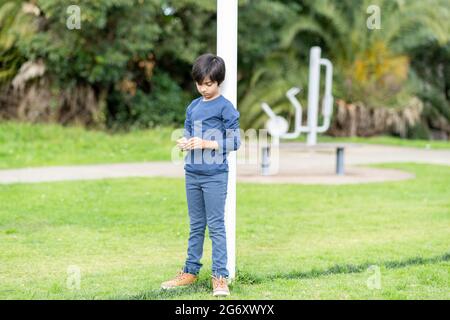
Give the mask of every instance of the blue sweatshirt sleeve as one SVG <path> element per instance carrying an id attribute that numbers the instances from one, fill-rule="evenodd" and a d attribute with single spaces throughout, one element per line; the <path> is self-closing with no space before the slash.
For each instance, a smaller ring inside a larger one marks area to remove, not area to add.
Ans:
<path id="1" fill-rule="evenodd" d="M 235 151 L 239 149 L 241 143 L 240 138 L 240 130 L 239 123 L 240 113 L 235 109 L 231 103 L 227 103 L 222 110 L 222 118 L 224 126 L 225 132 L 223 140 L 218 140 L 219 150 L 223 150 L 225 152 Z"/>
<path id="2" fill-rule="evenodd" d="M 184 125 L 184 136 L 186 139 L 190 139 L 192 137 L 192 133 L 191 128 L 192 130 L 191 110 L 190 106 L 188 106 L 186 113 L 186 117 Z"/>

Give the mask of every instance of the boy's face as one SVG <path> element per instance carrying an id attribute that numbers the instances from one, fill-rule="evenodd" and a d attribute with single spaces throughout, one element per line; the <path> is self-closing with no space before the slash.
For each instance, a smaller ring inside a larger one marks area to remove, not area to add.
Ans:
<path id="1" fill-rule="evenodd" d="M 201 84 L 197 83 L 196 84 L 198 92 L 207 100 L 212 98 L 219 94 L 219 86 L 217 81 L 211 81 L 208 76 L 208 78 L 205 78 Z"/>

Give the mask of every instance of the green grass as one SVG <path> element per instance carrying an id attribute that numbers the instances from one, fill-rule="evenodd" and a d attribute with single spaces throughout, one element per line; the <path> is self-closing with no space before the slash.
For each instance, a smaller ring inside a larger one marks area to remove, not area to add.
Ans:
<path id="1" fill-rule="evenodd" d="M 370 184 L 333 186 L 315 185 L 282 185 L 272 186 L 252 184 L 237 184 L 237 279 L 232 286 L 232 299 L 450 299 L 450 167 L 413 164 L 384 164 L 377 167 L 395 168 L 414 172 L 415 180 Z M 188 235 L 188 219 L 183 179 L 155 178 L 135 178 L 31 184 L 0 185 L 0 299 L 212 299 L 210 285 L 211 245 L 209 240 L 205 241 L 204 264 L 198 284 L 186 289 L 168 292 L 159 290 L 160 282 L 173 276 L 184 262 Z M 81 287 L 79 291 L 66 288 L 67 270 L 73 264 L 81 269 Z M 381 276 L 381 289 L 369 289 L 366 283 L 371 274 L 367 269 L 370 265 L 379 266 Z"/>
<path id="2" fill-rule="evenodd" d="M 137 162 L 148 161 L 169 161 L 174 142 L 171 141 L 171 134 L 174 129 L 166 127 L 153 130 L 143 130 L 126 133 L 109 134 L 101 131 L 89 131 L 79 127 L 64 127 L 53 124 L 36 124 L 9 122 L 0 122 L 0 169 L 38 166 L 87 164 L 102 163 Z"/>
<path id="3" fill-rule="evenodd" d="M 336 142 L 353 143 L 376 144 L 392 146 L 407 147 L 421 148 L 430 149 L 450 149 L 450 141 L 438 140 L 417 140 L 403 139 L 398 137 L 388 136 L 360 137 L 334 137 L 323 135 L 318 135 L 318 142 L 331 142 L 338 143 Z M 293 141 L 306 142 L 306 136 L 307 135 L 303 134 L 298 138 Z M 282 140 L 288 142 L 293 140 Z"/>
<path id="4" fill-rule="evenodd" d="M 110 134 L 99 131 L 87 131 L 78 127 L 63 127 L 59 125 L 19 123 L 15 122 L 0 122 L 0 169 L 41 166 L 131 162 L 158 161 L 169 161 L 174 144 L 171 140 L 171 135 L 174 129 L 166 127 L 155 130 L 141 130 L 128 133 Z M 407 140 L 391 137 L 357 138 L 335 138 L 324 136 L 319 136 L 319 142 L 346 142 L 379 144 L 437 149 L 450 149 L 450 142 L 440 141 Z M 306 135 L 302 135 L 297 141 L 304 141 Z"/>

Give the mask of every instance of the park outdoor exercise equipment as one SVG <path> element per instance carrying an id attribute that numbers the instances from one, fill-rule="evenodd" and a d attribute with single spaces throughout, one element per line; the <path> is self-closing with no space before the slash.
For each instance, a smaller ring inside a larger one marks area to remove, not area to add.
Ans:
<path id="1" fill-rule="evenodd" d="M 300 136 L 302 132 L 307 133 L 307 146 L 315 146 L 317 143 L 317 133 L 322 133 L 328 130 L 331 122 L 333 107 L 332 85 L 333 69 L 332 63 L 327 59 L 321 58 L 321 47 L 312 47 L 310 51 L 308 94 L 308 103 L 307 126 L 302 126 L 302 107 L 296 96 L 302 89 L 294 87 L 287 91 L 286 96 L 293 106 L 295 110 L 295 123 L 293 132 L 288 132 L 289 126 L 287 120 L 282 117 L 275 114 L 269 105 L 265 101 L 261 105 L 262 108 L 269 117 L 269 119 L 266 123 L 266 127 L 272 138 L 272 145 L 278 146 L 280 138 L 285 139 L 294 139 Z M 323 124 L 320 127 L 318 123 L 320 76 L 321 66 L 325 66 L 326 70 L 325 79 L 325 91 L 323 96 L 322 105 Z M 262 147 L 262 156 L 261 167 L 263 175 L 269 175 L 270 161 L 270 146 L 266 145 Z M 336 146 L 337 154 L 336 170 L 339 175 L 343 175 L 343 146 Z"/>

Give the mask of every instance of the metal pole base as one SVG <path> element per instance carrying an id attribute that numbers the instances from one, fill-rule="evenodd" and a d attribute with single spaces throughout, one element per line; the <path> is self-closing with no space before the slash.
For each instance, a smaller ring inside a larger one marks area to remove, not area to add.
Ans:
<path id="1" fill-rule="evenodd" d="M 337 147 L 336 152 L 336 174 L 339 175 L 344 175 L 344 147 Z"/>
<path id="2" fill-rule="evenodd" d="M 262 156 L 261 167 L 261 173 L 263 176 L 267 176 L 270 175 L 270 147 L 268 146 L 264 146 L 266 147 L 262 147 L 262 153 L 261 151 Z"/>

